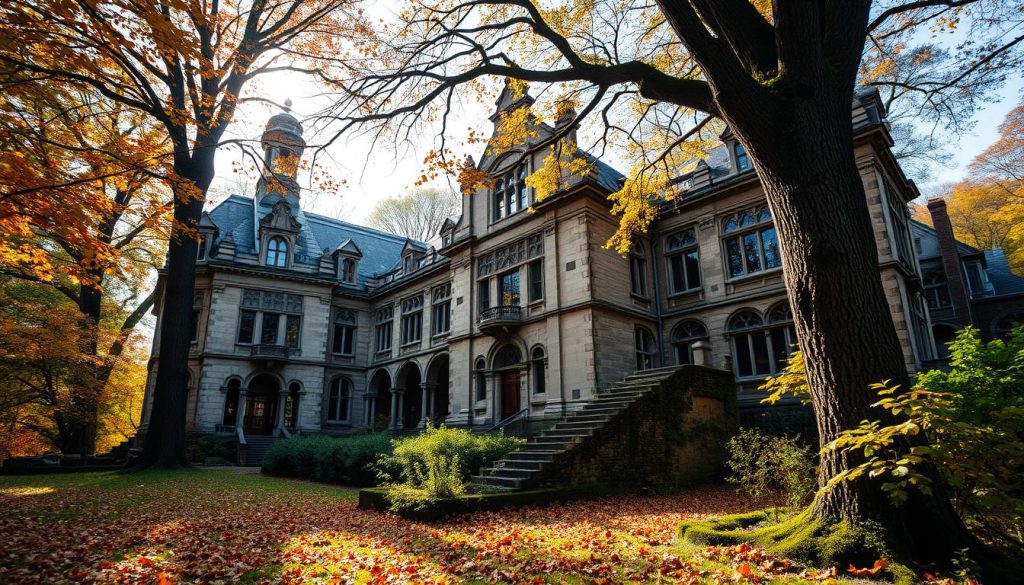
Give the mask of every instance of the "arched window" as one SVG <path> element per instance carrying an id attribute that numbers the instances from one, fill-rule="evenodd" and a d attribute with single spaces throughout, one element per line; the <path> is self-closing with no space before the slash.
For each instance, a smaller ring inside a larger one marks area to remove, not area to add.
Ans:
<path id="1" fill-rule="evenodd" d="M 699 251 L 695 234 L 693 230 L 688 230 L 673 235 L 668 238 L 666 255 L 669 275 L 669 294 L 676 294 L 698 289 L 701 285 L 699 258 Z"/>
<path id="2" fill-rule="evenodd" d="M 655 367 L 655 341 L 653 336 L 649 330 L 643 327 L 637 327 L 635 330 L 635 340 L 636 364 L 637 370 L 645 370 Z"/>
<path id="3" fill-rule="evenodd" d="M 726 236 L 723 240 L 727 264 L 727 277 L 732 278 L 741 277 L 766 270 L 781 268 L 781 258 L 776 231 L 772 222 L 770 211 L 765 205 L 759 208 L 749 209 L 722 220 L 722 231 Z"/>
<path id="4" fill-rule="evenodd" d="M 638 242 L 634 242 L 630 250 L 629 255 L 630 286 L 631 294 L 641 297 L 647 297 L 647 273 L 645 251 L 642 243 Z"/>
<path id="5" fill-rule="evenodd" d="M 237 378 L 233 378 L 228 381 L 227 386 L 225 403 L 222 423 L 226 426 L 235 426 L 241 385 L 241 381 Z"/>
<path id="6" fill-rule="evenodd" d="M 787 305 L 781 304 L 769 310 L 767 326 L 757 313 L 747 310 L 739 312 L 730 319 L 728 327 L 733 354 L 735 374 L 739 378 L 744 379 L 760 378 L 780 372 L 786 365 L 789 358 L 795 348 L 796 336 L 792 321 L 792 314 Z"/>
<path id="7" fill-rule="evenodd" d="M 483 358 L 478 358 L 475 364 L 475 374 L 476 396 L 476 400 L 481 401 L 486 399 L 486 385 L 485 362 Z"/>
<path id="8" fill-rule="evenodd" d="M 677 365 L 691 365 L 694 363 L 692 346 L 694 342 L 705 340 L 709 337 L 706 327 L 700 322 L 693 320 L 681 321 L 673 330 L 672 335 L 672 341 Z"/>
<path id="9" fill-rule="evenodd" d="M 327 413 L 327 420 L 333 422 L 349 422 L 349 408 L 352 385 L 351 381 L 346 378 L 335 378 L 330 385 Z"/>
<path id="10" fill-rule="evenodd" d="M 522 360 L 520 350 L 513 345 L 504 345 L 496 354 L 493 361 L 493 367 L 498 368 L 511 367 L 520 364 Z"/>
<path id="11" fill-rule="evenodd" d="M 301 388 L 299 382 L 294 382 L 289 385 L 289 391 L 285 402 L 284 423 L 287 428 L 294 428 L 298 426 L 298 408 L 299 394 Z"/>
<path id="12" fill-rule="evenodd" d="M 749 169 L 751 165 L 749 157 L 744 148 L 741 144 L 737 143 L 734 147 L 737 171 L 742 172 Z"/>
<path id="13" fill-rule="evenodd" d="M 545 367 L 545 356 L 543 347 L 537 347 L 533 349 L 531 356 L 531 363 L 533 382 L 533 389 L 535 394 L 542 394 L 546 392 Z"/>
<path id="14" fill-rule="evenodd" d="M 274 267 L 287 267 L 288 245 L 284 238 L 277 237 L 273 237 L 268 242 L 266 260 L 266 265 Z"/>
<path id="15" fill-rule="evenodd" d="M 347 283 L 354 283 L 356 280 L 356 260 L 349 258 L 344 258 L 341 262 L 341 281 Z"/>

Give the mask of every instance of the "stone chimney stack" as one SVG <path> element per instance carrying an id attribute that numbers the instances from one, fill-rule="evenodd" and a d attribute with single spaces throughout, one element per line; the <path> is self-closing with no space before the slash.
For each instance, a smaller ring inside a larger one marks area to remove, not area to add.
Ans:
<path id="1" fill-rule="evenodd" d="M 970 299 L 966 285 L 963 269 L 951 223 L 947 210 L 946 202 L 940 198 L 928 200 L 927 205 L 938 239 L 942 260 L 943 270 L 945 274 L 950 297 L 953 320 L 961 326 L 969 325 L 971 321 Z"/>

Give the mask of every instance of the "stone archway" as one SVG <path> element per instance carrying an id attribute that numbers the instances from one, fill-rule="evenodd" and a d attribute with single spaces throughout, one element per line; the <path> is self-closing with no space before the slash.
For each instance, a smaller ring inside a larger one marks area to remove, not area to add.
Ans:
<path id="1" fill-rule="evenodd" d="M 370 380 L 367 409 L 368 415 L 367 426 L 374 431 L 383 431 L 388 429 L 391 424 L 392 384 L 390 375 L 386 370 L 381 369 L 374 373 Z"/>
<path id="2" fill-rule="evenodd" d="M 428 418 L 436 425 L 442 424 L 449 415 L 449 358 L 447 353 L 437 355 L 430 363 L 427 372 L 428 406 L 427 410 Z"/>
<path id="3" fill-rule="evenodd" d="M 245 399 L 245 407 L 243 419 L 243 429 L 246 435 L 271 435 L 275 425 L 280 385 L 277 379 L 269 374 L 259 374 L 250 381 Z"/>
<path id="4" fill-rule="evenodd" d="M 398 401 L 397 408 L 393 408 L 397 416 L 392 421 L 392 428 L 399 429 L 414 429 L 420 426 L 423 421 L 424 408 L 421 385 L 422 377 L 419 366 L 414 361 L 408 361 L 400 368 L 396 376 L 395 388 L 398 393 Z"/>

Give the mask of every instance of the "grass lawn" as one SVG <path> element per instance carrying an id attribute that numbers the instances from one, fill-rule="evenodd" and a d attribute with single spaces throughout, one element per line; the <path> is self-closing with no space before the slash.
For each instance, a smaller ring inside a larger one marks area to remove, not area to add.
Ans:
<path id="1" fill-rule="evenodd" d="M 681 519 L 743 511 L 747 504 L 729 487 L 698 488 L 673 496 L 621 497 L 542 508 L 462 515 L 430 526 L 356 508 L 356 491 L 221 470 L 194 469 L 174 472 L 100 473 L 0 478 L 0 583 L 127 582 L 264 583 L 618 583 L 823 582 L 798 577 L 799 568 L 744 547 L 683 550 L 671 542 Z"/>

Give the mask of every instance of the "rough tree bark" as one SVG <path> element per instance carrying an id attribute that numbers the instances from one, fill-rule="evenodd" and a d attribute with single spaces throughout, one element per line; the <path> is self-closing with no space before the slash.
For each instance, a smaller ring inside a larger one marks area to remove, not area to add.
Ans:
<path id="1" fill-rule="evenodd" d="M 199 242 L 181 226 L 197 226 L 200 220 L 207 190 L 214 176 L 214 161 L 215 147 L 200 147 L 190 156 L 187 149 L 176 154 L 175 173 L 184 180 L 177 182 L 175 187 L 174 224 L 169 242 L 159 332 L 159 358 L 153 394 L 153 404 L 142 454 L 135 464 L 136 468 L 156 467 L 175 468 L 188 465 L 185 456 L 186 393 L 188 377 L 187 364 L 191 339 L 192 298 L 194 293 L 195 265 Z M 202 193 L 204 197 L 197 197 L 197 191 Z"/>

